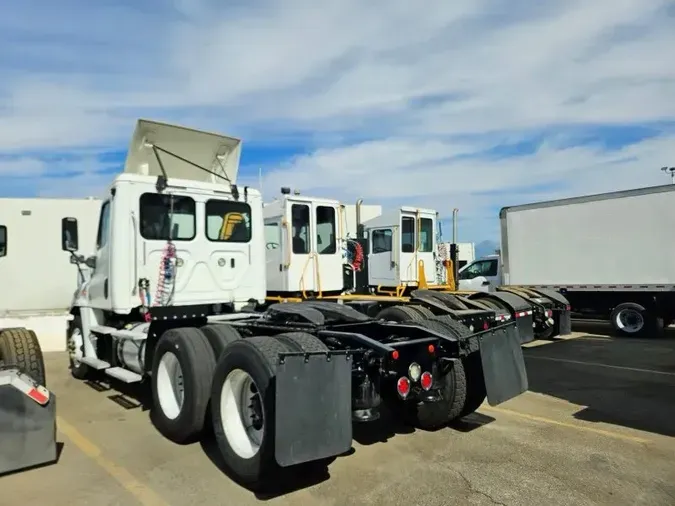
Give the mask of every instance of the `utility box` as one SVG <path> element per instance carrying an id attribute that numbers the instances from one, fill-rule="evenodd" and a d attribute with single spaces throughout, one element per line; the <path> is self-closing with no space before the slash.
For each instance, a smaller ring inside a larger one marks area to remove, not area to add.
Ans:
<path id="1" fill-rule="evenodd" d="M 675 263 L 671 257 L 675 247 L 675 185 L 659 186 L 508 207 L 501 210 L 501 256 L 503 267 L 503 281 L 505 285 L 548 286 L 570 288 L 581 285 L 595 289 L 610 287 L 615 290 L 629 286 L 641 290 L 675 286 Z"/>
<path id="2" fill-rule="evenodd" d="M 0 475 L 40 465 L 56 462 L 57 458 L 56 435 L 56 397 L 44 387 L 36 384 L 30 377 L 20 372 L 17 368 L 0 366 Z"/>

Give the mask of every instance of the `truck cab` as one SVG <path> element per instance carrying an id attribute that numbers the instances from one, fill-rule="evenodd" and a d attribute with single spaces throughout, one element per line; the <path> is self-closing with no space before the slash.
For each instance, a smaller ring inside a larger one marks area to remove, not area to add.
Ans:
<path id="1" fill-rule="evenodd" d="M 313 294 L 338 293 L 343 290 L 343 250 L 344 218 L 341 203 L 336 200 L 309 197 L 297 194 L 291 196 L 290 189 L 284 188 L 280 197 L 264 206 L 264 222 L 266 257 L 267 290 L 270 295 L 292 294 Z"/>
<path id="2" fill-rule="evenodd" d="M 264 302 L 266 291 L 262 200 L 259 191 L 246 188 L 240 189 L 227 182 L 235 180 L 239 161 L 240 141 L 233 138 L 140 119 L 130 145 L 123 173 L 115 178 L 101 206 L 94 255 L 86 261 L 92 271 L 88 281 L 79 289 L 77 306 L 117 314 L 128 314 L 138 307 L 165 306 L 183 307 L 228 306 L 235 312 L 254 301 Z M 71 235 L 78 235 L 75 227 Z"/>
<path id="3" fill-rule="evenodd" d="M 419 283 L 419 269 L 423 270 L 426 279 L 433 282 L 436 277 L 436 233 L 437 215 L 435 210 L 404 206 L 363 223 L 369 241 L 368 264 L 368 282 L 371 287 L 416 287 Z"/>
<path id="4" fill-rule="evenodd" d="M 469 263 L 461 268 L 458 273 L 458 284 L 460 290 L 475 291 L 494 291 L 496 287 L 502 285 L 502 279 L 501 264 L 499 255 L 489 255 Z"/>

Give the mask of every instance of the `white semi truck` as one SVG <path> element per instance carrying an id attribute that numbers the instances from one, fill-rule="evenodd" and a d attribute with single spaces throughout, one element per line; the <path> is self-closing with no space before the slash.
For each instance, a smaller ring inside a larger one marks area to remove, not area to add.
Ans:
<path id="1" fill-rule="evenodd" d="M 205 424 L 212 424 L 222 457 L 232 476 L 250 487 L 261 488 L 278 478 L 279 469 L 305 462 L 323 462 L 352 448 L 352 421 L 374 421 L 382 402 L 407 421 L 423 428 L 436 428 L 476 410 L 485 398 L 494 406 L 527 390 L 527 378 L 516 321 L 473 331 L 450 314 L 437 316 L 402 306 L 417 317 L 401 324 L 394 318 L 374 318 L 359 311 L 358 298 L 277 303 L 267 300 L 270 284 L 285 290 L 317 291 L 322 265 L 335 264 L 329 272 L 344 272 L 338 251 L 337 202 L 285 195 L 276 205 L 264 206 L 259 191 L 236 184 L 241 146 L 239 139 L 140 119 L 130 145 L 124 173 L 116 176 L 102 205 L 94 254 L 88 258 L 78 255 L 78 220 L 63 221 L 61 243 L 78 264 L 84 263 L 93 270 L 76 291 L 71 310 L 73 318 L 68 334 L 71 374 L 79 379 L 102 374 L 127 383 L 148 381 L 152 394 L 151 417 L 157 428 L 170 439 L 183 443 L 198 438 Z M 413 263 L 420 232 L 399 233 L 400 211 L 392 219 L 381 217 L 378 228 L 388 227 L 396 232 L 384 245 L 383 267 L 391 268 L 391 258 L 403 258 L 389 246 L 401 244 Z M 320 281 L 323 289 L 342 287 L 342 277 L 334 275 Z M 266 265 L 271 266 L 283 275 L 268 280 Z M 278 241 L 265 224 L 277 223 Z M 406 262 L 395 274 L 407 277 Z M 405 304 L 402 297 L 390 297 L 394 303 Z"/>
<path id="2" fill-rule="evenodd" d="M 506 286 L 556 290 L 567 298 L 575 317 L 609 320 L 616 331 L 623 335 L 658 335 L 675 319 L 675 262 L 671 254 L 675 249 L 675 185 L 663 185 L 503 208 L 500 213 L 501 227 L 501 258 L 496 255 L 479 259 L 463 268 L 459 274 L 460 289 L 494 291 Z"/>

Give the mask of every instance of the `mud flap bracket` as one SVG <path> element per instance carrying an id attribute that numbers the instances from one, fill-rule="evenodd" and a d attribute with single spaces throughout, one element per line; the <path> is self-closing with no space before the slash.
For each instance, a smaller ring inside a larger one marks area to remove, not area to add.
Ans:
<path id="1" fill-rule="evenodd" d="M 519 333 L 515 325 L 510 325 L 496 329 L 492 332 L 484 334 L 480 340 L 480 351 L 488 402 L 491 406 L 495 406 L 519 395 L 528 390 L 528 382 L 524 359 Z"/>
<path id="2" fill-rule="evenodd" d="M 352 439 L 352 356 L 344 352 L 316 352 L 312 353 L 285 353 L 280 355 L 276 376 L 276 418 L 275 457 L 278 464 L 285 467 L 326 458 L 342 454 L 351 449 Z"/>

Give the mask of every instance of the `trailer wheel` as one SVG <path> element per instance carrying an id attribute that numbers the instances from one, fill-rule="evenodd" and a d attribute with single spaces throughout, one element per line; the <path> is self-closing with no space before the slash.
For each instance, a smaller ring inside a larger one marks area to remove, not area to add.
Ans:
<path id="1" fill-rule="evenodd" d="M 11 328 L 0 330 L 0 360 L 6 365 L 10 365 L 18 367 L 20 371 L 29 376 L 36 382 L 42 386 L 46 386 L 46 374 L 43 356 L 38 339 L 34 331 L 24 328 Z"/>
<path id="2" fill-rule="evenodd" d="M 641 305 L 636 303 L 629 302 L 620 304 L 614 308 L 610 316 L 610 321 L 614 329 L 619 335 L 626 336 L 634 336 L 650 334 L 661 335 L 664 329 L 664 323 L 663 319 L 652 315 L 646 308 Z"/>
<path id="3" fill-rule="evenodd" d="M 396 305 L 394 306 L 388 307 L 379 312 L 375 318 L 379 320 L 384 320 L 396 322 L 414 321 L 417 322 L 422 321 L 426 318 L 410 307 L 402 305 Z"/>
<path id="4" fill-rule="evenodd" d="M 182 444 L 195 441 L 199 436 L 203 428 L 206 409 L 209 401 L 211 382 L 215 365 L 214 353 L 206 337 L 198 328 L 175 328 L 167 331 L 160 337 L 153 356 L 152 375 L 151 383 L 153 399 L 151 410 L 151 418 L 160 432 L 172 441 Z"/>
<path id="5" fill-rule="evenodd" d="M 328 347 L 318 338 L 306 332 L 292 332 L 288 333 L 284 333 L 274 336 L 274 339 L 282 342 L 287 346 L 296 350 L 296 351 L 307 352 L 307 353 L 328 351 Z"/>
<path id="6" fill-rule="evenodd" d="M 69 368 L 73 377 L 79 380 L 84 380 L 91 374 L 91 368 L 87 365 L 79 361 L 84 355 L 84 335 L 82 330 L 81 317 L 76 315 L 69 323 L 68 327 L 67 342 L 67 347 L 69 354 Z"/>
<path id="7" fill-rule="evenodd" d="M 275 378 L 278 354 L 290 351 L 288 346 L 280 340 L 267 336 L 259 336 L 236 341 L 228 345 L 216 366 L 211 393 L 212 416 L 215 438 L 226 466 L 240 483 L 252 489 L 259 489 L 278 468 L 275 457 Z"/>
<path id="8" fill-rule="evenodd" d="M 201 332 L 205 335 L 214 353 L 216 361 L 222 354 L 227 345 L 241 338 L 240 334 L 234 326 L 226 324 L 215 324 L 208 324 L 200 328 Z"/>

